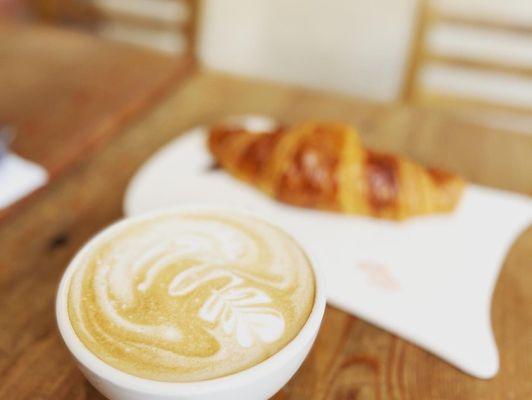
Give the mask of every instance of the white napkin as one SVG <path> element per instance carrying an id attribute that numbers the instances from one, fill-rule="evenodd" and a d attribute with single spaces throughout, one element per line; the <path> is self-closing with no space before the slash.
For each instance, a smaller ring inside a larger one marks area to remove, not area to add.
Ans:
<path id="1" fill-rule="evenodd" d="M 48 173 L 43 167 L 35 163 L 20 157 L 12 153 L 9 153 L 0 159 L 0 209 L 5 208 L 9 206 L 27 195 L 46 183 L 48 179 Z"/>

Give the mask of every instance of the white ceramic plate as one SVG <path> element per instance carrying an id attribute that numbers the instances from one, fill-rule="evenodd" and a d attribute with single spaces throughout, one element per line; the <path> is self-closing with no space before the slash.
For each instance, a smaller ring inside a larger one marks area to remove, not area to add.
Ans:
<path id="1" fill-rule="evenodd" d="M 131 182 L 124 200 L 125 214 L 133 215 L 159 208 L 187 204 L 204 204 L 223 205 L 252 210 L 272 219 L 297 237 L 309 253 L 318 259 L 326 276 L 329 303 L 393 332 L 417 344 L 476 377 L 487 378 L 494 376 L 498 369 L 498 355 L 491 328 L 490 307 L 492 293 L 507 251 L 515 239 L 532 221 L 532 202 L 526 197 L 476 186 L 469 185 L 456 212 L 450 215 L 431 216 L 396 222 L 296 208 L 275 202 L 253 188 L 232 178 L 222 170 L 211 170 L 212 160 L 205 146 L 205 129 L 198 126 L 163 148 L 144 165 Z M 242 121 L 252 129 L 270 125 L 274 122 L 264 117 L 241 117 Z"/>

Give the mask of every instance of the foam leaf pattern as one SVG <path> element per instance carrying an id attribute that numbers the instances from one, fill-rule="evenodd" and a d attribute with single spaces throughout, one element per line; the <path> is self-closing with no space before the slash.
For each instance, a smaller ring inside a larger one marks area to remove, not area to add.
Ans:
<path id="1" fill-rule="evenodd" d="M 235 335 L 237 342 L 243 347 L 251 347 L 256 339 L 269 343 L 279 339 L 284 332 L 285 324 L 281 315 L 274 309 L 266 305 L 272 301 L 270 297 L 259 289 L 251 287 L 227 285 L 221 289 L 213 292 L 200 309 L 199 316 L 205 321 L 211 323 L 220 323 L 224 332 L 229 335 Z"/>

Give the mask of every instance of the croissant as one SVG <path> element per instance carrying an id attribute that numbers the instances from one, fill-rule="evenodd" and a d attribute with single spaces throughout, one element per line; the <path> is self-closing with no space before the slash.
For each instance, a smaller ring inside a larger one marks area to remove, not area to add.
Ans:
<path id="1" fill-rule="evenodd" d="M 208 139 L 208 147 L 216 162 L 234 176 L 253 185 L 279 201 L 298 206 L 398 220 L 404 219 L 412 216 L 452 211 L 458 203 L 464 188 L 464 182 L 460 177 L 440 170 L 424 167 L 402 157 L 372 151 L 365 148 L 354 128 L 340 123 L 320 122 L 307 122 L 288 129 L 283 127 L 267 132 L 250 132 L 241 127 L 221 124 L 212 127 Z"/>

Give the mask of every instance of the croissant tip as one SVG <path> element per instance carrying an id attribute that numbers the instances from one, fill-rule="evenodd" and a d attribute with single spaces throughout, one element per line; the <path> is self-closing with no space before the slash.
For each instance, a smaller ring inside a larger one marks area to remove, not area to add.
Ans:
<path id="1" fill-rule="evenodd" d="M 459 204 L 465 190 L 466 183 L 461 177 L 455 176 L 447 182 L 440 188 L 439 193 L 436 204 L 438 210 L 442 212 L 451 212 L 455 210 Z"/>

